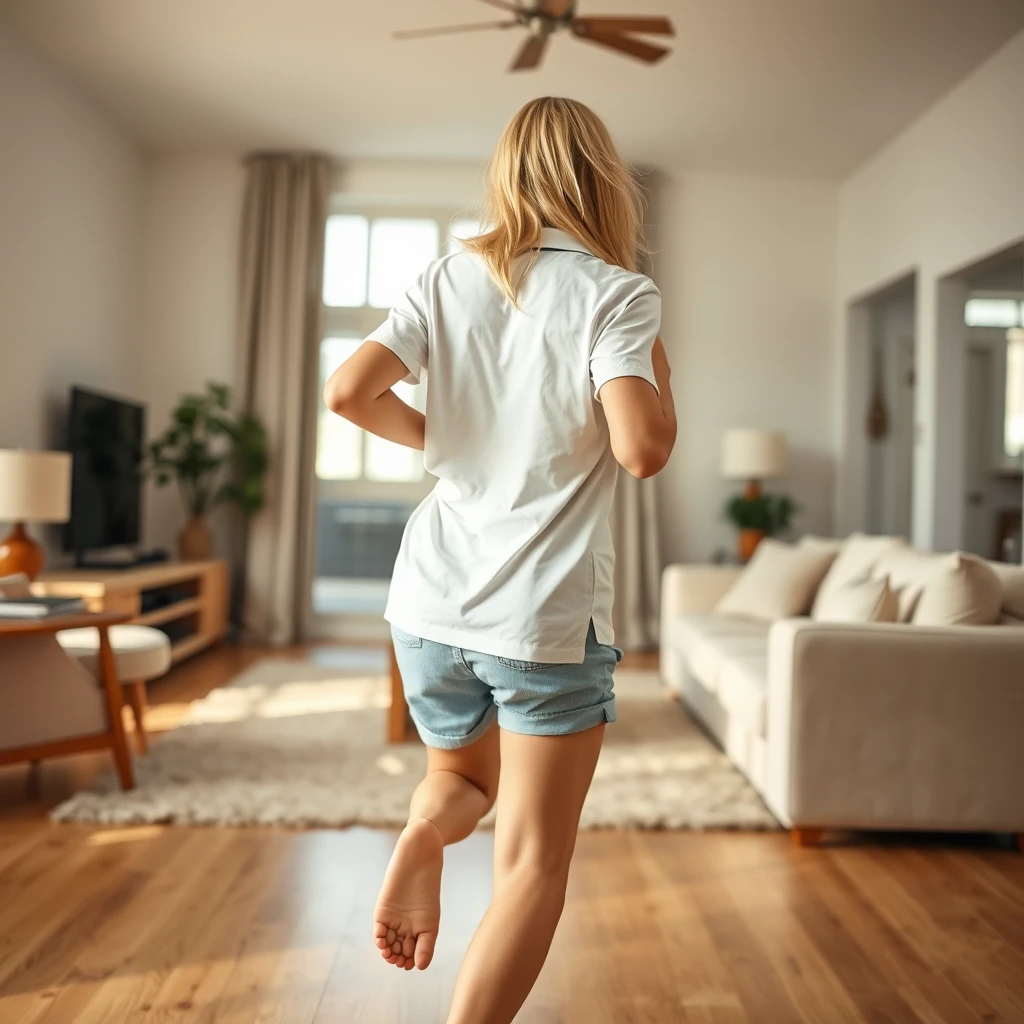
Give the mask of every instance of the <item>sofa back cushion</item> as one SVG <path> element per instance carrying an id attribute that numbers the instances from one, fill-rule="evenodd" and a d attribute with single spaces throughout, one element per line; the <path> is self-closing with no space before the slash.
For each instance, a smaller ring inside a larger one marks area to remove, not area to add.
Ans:
<path id="1" fill-rule="evenodd" d="M 898 622 L 907 623 L 912 621 L 915 608 L 930 577 L 941 570 L 947 554 L 921 551 L 907 546 L 902 546 L 885 551 L 875 564 L 871 574 L 874 579 L 886 579 L 891 589 L 898 595 Z"/>
<path id="2" fill-rule="evenodd" d="M 1002 609 L 1008 615 L 1018 619 L 1024 619 L 1024 567 L 1000 562 L 988 562 L 989 567 L 995 572 L 999 579 L 1003 590 Z"/>
<path id="3" fill-rule="evenodd" d="M 715 611 L 720 614 L 741 616 L 768 622 L 805 614 L 810 610 L 816 591 L 835 557 L 831 551 L 804 546 L 794 546 L 770 539 L 761 541 L 755 554 L 736 581 L 717 605 Z"/>
<path id="4" fill-rule="evenodd" d="M 906 546 L 904 538 L 892 536 L 869 536 L 859 533 L 853 533 L 842 545 L 819 589 L 815 601 L 815 607 L 819 601 L 824 602 L 830 594 L 852 583 L 859 582 L 871 577 L 876 564 L 885 552 Z M 816 546 L 810 543 L 812 549 Z"/>
<path id="5" fill-rule="evenodd" d="M 959 552 L 941 557 L 937 571 L 930 574 L 915 605 L 912 622 L 916 624 L 931 626 L 990 625 L 999 622 L 1003 597 L 1003 586 L 996 572 L 982 559 Z"/>
<path id="6" fill-rule="evenodd" d="M 873 623 L 898 621 L 899 606 L 896 592 L 891 589 L 885 577 L 855 582 L 827 593 L 822 600 L 815 600 L 813 616 L 816 621 L 839 623 Z"/>

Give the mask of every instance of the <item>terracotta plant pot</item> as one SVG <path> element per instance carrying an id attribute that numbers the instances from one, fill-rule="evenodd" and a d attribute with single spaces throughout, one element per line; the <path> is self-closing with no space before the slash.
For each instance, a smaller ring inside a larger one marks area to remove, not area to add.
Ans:
<path id="1" fill-rule="evenodd" d="M 745 563 L 751 559 L 761 541 L 767 536 L 765 531 L 750 529 L 740 529 L 738 535 L 738 554 L 741 561 Z"/>
<path id="2" fill-rule="evenodd" d="M 185 561 L 202 561 L 210 558 L 212 550 L 212 537 L 211 532 L 203 516 L 192 516 L 188 521 L 179 535 L 179 554 L 181 559 Z"/>

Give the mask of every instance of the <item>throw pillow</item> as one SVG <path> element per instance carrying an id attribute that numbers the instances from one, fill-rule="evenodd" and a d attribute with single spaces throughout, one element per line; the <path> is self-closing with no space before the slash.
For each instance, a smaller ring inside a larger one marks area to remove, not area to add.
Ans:
<path id="1" fill-rule="evenodd" d="M 1001 562 L 987 562 L 999 578 L 1003 589 L 1002 607 L 1007 614 L 1019 619 L 1024 619 L 1024 567 Z"/>
<path id="2" fill-rule="evenodd" d="M 898 547 L 903 547 L 906 543 L 903 538 L 892 536 L 869 536 L 855 532 L 844 542 L 821 585 L 815 602 L 823 600 L 831 593 L 849 584 L 869 577 L 877 562 L 885 552 Z"/>
<path id="3" fill-rule="evenodd" d="M 958 552 L 944 557 L 938 570 L 929 577 L 914 610 L 913 619 L 914 624 L 933 626 L 977 625 L 992 625 L 999 621 L 1003 592 L 999 578 L 994 571 L 984 560 Z"/>
<path id="4" fill-rule="evenodd" d="M 915 607 L 930 577 L 942 569 L 948 554 L 925 552 L 905 546 L 882 553 L 871 574 L 873 578 L 886 578 L 891 588 L 897 593 L 899 603 L 898 622 L 908 623 L 912 621 Z"/>
<path id="5" fill-rule="evenodd" d="M 824 599 L 815 602 L 813 617 L 816 621 L 838 623 L 893 623 L 898 621 L 898 601 L 896 593 L 890 588 L 887 580 L 883 578 L 865 580 L 848 584 L 825 595 Z"/>
<path id="6" fill-rule="evenodd" d="M 816 591 L 834 558 L 831 552 L 798 547 L 769 539 L 761 541 L 754 556 L 714 610 L 719 613 L 769 621 L 806 614 L 812 603 Z"/>

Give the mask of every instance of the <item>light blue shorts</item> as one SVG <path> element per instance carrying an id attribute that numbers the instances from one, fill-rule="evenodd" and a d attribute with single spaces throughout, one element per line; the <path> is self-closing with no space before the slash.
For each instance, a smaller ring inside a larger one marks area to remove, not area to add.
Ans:
<path id="1" fill-rule="evenodd" d="M 410 712 L 423 743 L 443 750 L 459 748 L 475 742 L 497 717 L 499 727 L 515 733 L 546 736 L 568 735 L 616 720 L 612 675 L 623 651 L 598 642 L 591 621 L 583 663 L 544 663 L 514 660 L 461 649 L 413 636 L 392 625 L 395 651 Z"/>

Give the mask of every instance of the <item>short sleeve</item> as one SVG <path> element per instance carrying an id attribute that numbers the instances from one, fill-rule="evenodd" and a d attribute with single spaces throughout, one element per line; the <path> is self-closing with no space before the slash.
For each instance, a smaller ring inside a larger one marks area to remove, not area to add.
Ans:
<path id="1" fill-rule="evenodd" d="M 635 376 L 648 381 L 657 390 L 651 355 L 653 346 L 661 325 L 661 296 L 655 285 L 647 278 L 635 276 L 614 292 L 603 306 L 596 320 L 597 336 L 591 353 L 590 370 L 596 398 L 603 384 L 616 377 Z"/>
<path id="2" fill-rule="evenodd" d="M 424 283 L 424 273 L 391 310 L 388 317 L 381 326 L 369 334 L 365 340 L 375 341 L 394 352 L 410 372 L 403 380 L 411 385 L 421 383 L 426 376 L 428 359 L 427 321 Z"/>

